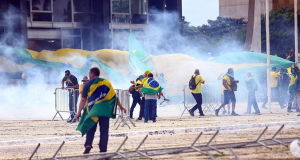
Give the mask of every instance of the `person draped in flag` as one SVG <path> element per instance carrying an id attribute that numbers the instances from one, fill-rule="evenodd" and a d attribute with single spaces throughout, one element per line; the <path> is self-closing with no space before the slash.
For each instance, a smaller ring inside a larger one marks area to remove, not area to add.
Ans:
<path id="1" fill-rule="evenodd" d="M 156 122 L 156 118 L 157 102 L 157 98 L 159 99 L 161 98 L 159 97 L 163 95 L 162 91 L 163 89 L 157 81 L 153 78 L 153 74 L 151 72 L 149 75 L 148 73 L 148 78 L 145 82 L 144 80 L 143 86 L 141 89 L 141 93 L 145 94 L 145 99 L 144 118 L 144 122 L 146 123 L 148 122 L 149 114 L 154 122 Z M 150 115 L 149 113 L 150 109 L 152 111 Z"/>
<path id="2" fill-rule="evenodd" d="M 119 107 L 122 112 L 126 113 L 126 109 L 122 106 L 119 100 L 117 99 L 116 94 L 110 82 L 102 78 L 99 78 L 100 74 L 100 70 L 97 68 L 91 68 L 89 72 L 89 76 L 90 80 L 85 83 L 82 92 L 82 99 L 81 99 L 78 112 L 75 118 L 80 121 L 76 130 L 79 130 L 82 134 L 82 136 L 86 134 L 85 149 L 83 154 L 88 154 L 93 147 L 92 145 L 94 137 L 97 127 L 97 123 L 99 123 L 100 129 L 100 140 L 99 144 L 100 152 L 107 152 L 108 137 L 109 129 L 109 118 L 116 118 L 116 103 Z M 81 111 L 86 105 L 83 115 L 81 115 Z"/>
<path id="3" fill-rule="evenodd" d="M 70 115 L 71 113 L 70 118 L 67 122 L 70 123 L 76 122 L 75 115 L 77 111 L 77 102 L 79 94 L 78 90 L 79 86 L 77 78 L 73 75 L 71 74 L 69 70 L 66 70 L 65 73 L 65 75 L 61 82 L 62 86 L 62 89 L 75 89 L 69 91 L 69 105 Z M 66 82 L 66 86 L 68 87 L 64 87 L 64 82 Z"/>

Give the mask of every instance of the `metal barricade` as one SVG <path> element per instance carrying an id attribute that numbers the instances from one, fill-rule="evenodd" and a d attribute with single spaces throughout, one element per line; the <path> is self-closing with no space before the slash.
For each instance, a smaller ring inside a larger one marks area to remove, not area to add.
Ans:
<path id="1" fill-rule="evenodd" d="M 202 85 L 202 108 L 204 113 L 214 113 L 215 108 L 219 105 L 220 105 L 221 89 L 217 84 L 211 83 L 206 84 Z M 184 85 L 183 88 L 183 99 L 184 109 L 181 115 L 182 116 L 185 112 L 186 110 L 190 110 L 192 107 L 196 105 L 196 103 L 195 99 L 191 93 L 190 88 L 189 90 L 189 85 Z"/>
<path id="2" fill-rule="evenodd" d="M 118 127 L 117 125 L 116 130 L 118 129 L 121 124 L 122 128 L 125 124 L 126 125 L 130 128 L 130 127 L 127 122 L 129 120 L 130 123 L 135 127 L 136 127 L 132 120 L 131 119 L 129 115 L 130 111 L 130 97 L 129 90 L 114 89 L 118 97 L 120 102 L 125 109 L 126 109 L 126 113 L 122 112 L 118 107 L 117 113 L 118 117 L 114 124 L 114 127 L 119 121 Z"/>
<path id="3" fill-rule="evenodd" d="M 60 116 L 62 120 L 64 120 L 60 113 L 61 112 L 66 112 L 70 113 L 70 115 L 67 120 L 71 120 L 72 123 L 75 120 L 77 112 L 77 104 L 76 100 L 79 98 L 75 96 L 78 96 L 78 89 L 69 88 L 67 89 L 56 88 L 55 91 L 55 107 L 56 113 L 52 120 L 53 121 L 56 117 L 58 115 Z M 73 119 L 70 119 L 72 114 L 74 115 Z M 71 98 L 72 100 L 71 105 L 69 101 Z"/>
<path id="4" fill-rule="evenodd" d="M 160 105 L 158 106 L 162 107 L 166 105 L 176 105 L 176 107 L 180 109 L 180 105 L 183 103 L 183 99 L 182 86 L 181 84 L 167 84 L 167 85 L 162 91 L 164 95 L 168 100 L 169 98 L 169 101 L 167 102 L 163 102 L 166 104 L 164 105 Z M 161 104 L 163 100 L 163 99 L 159 100 L 158 99 L 159 104 Z"/>

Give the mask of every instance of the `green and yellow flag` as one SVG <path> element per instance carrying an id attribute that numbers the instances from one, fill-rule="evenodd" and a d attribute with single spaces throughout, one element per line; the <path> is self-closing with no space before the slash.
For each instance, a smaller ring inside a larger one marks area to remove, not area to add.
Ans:
<path id="1" fill-rule="evenodd" d="M 118 103 L 117 97 L 113 88 L 110 82 L 109 81 L 102 78 L 97 78 L 90 87 L 88 91 L 87 101 L 86 105 L 84 109 L 84 112 L 80 120 L 76 130 L 79 130 L 82 134 L 82 136 L 86 134 L 98 121 L 98 117 L 103 117 L 114 118 L 116 117 L 117 101 Z"/>
<path id="2" fill-rule="evenodd" d="M 141 93 L 150 94 L 156 94 L 160 92 L 160 91 L 164 89 L 159 85 L 159 83 L 153 78 L 148 78 L 144 83 L 142 89 L 141 88 Z"/>

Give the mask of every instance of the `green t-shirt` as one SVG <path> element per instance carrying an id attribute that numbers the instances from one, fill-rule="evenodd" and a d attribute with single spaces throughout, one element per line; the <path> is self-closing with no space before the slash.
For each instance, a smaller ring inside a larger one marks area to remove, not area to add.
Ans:
<path id="1" fill-rule="evenodd" d="M 76 77 L 72 75 L 71 74 L 70 78 L 69 78 L 65 76 L 63 79 L 63 81 L 65 81 L 67 86 L 73 86 L 78 85 L 78 82 Z"/>

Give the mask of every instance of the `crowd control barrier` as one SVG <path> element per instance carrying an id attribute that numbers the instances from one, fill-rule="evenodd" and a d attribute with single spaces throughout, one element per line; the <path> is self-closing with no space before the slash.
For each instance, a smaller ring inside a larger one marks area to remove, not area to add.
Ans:
<path id="1" fill-rule="evenodd" d="M 204 113 L 209 113 L 213 114 L 215 109 L 220 105 L 221 91 L 221 87 L 218 85 L 213 83 L 210 83 L 202 85 L 202 109 Z M 184 109 L 181 115 L 181 116 L 188 110 L 189 110 L 196 105 L 196 103 L 195 99 L 192 94 L 190 88 L 189 90 L 189 85 L 184 85 L 183 88 L 183 99 Z"/>
<path id="2" fill-rule="evenodd" d="M 117 114 L 118 118 L 116 120 L 114 124 L 114 126 L 118 123 L 116 130 L 118 129 L 121 124 L 122 128 L 124 125 L 127 125 L 130 130 L 130 127 L 127 122 L 128 121 L 135 127 L 136 127 L 132 120 L 131 120 L 129 115 L 130 111 L 130 97 L 129 90 L 127 90 L 115 89 L 116 94 L 122 105 L 126 110 L 126 113 L 125 113 L 119 109 L 121 108 L 118 107 Z"/>
<path id="3" fill-rule="evenodd" d="M 62 112 L 66 112 L 70 113 L 70 115 L 67 120 L 70 120 L 72 114 L 76 115 L 77 111 L 76 113 L 77 109 L 76 98 L 79 98 L 74 96 L 78 95 L 80 94 L 75 94 L 75 92 L 78 92 L 78 89 L 69 88 L 67 89 L 56 88 L 55 91 L 55 107 L 56 113 L 52 120 L 53 121 L 56 117 L 58 114 L 62 120 L 64 120 L 60 113 Z M 75 115 L 72 120 L 72 122 L 76 117 Z M 71 105 L 69 99 L 72 99 Z M 72 105 L 74 107 L 69 107 Z"/>

